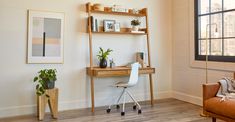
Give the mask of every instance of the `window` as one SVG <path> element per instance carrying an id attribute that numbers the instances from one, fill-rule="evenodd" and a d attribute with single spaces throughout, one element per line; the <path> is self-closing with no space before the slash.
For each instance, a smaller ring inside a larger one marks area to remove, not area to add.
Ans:
<path id="1" fill-rule="evenodd" d="M 195 0 L 195 59 L 198 60 L 205 60 L 206 58 L 206 54 L 208 54 L 208 60 L 211 61 L 233 62 L 235 62 L 235 0 Z M 206 45 L 208 46 L 206 49 Z"/>

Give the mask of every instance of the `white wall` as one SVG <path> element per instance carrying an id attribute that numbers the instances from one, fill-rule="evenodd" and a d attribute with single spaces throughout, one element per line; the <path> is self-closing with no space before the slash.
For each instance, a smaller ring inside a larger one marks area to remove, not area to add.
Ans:
<path id="1" fill-rule="evenodd" d="M 196 62 L 192 59 L 194 52 L 194 45 L 193 47 L 194 39 L 194 4 L 193 0 L 172 0 L 172 29 L 173 51 L 173 67 L 172 72 L 173 70 L 172 81 L 172 92 L 173 97 L 186 101 L 200 105 L 202 104 L 202 85 L 206 80 L 206 76 L 205 67 L 205 62 Z M 210 70 L 208 72 L 208 82 L 216 82 L 223 77 L 232 77 L 232 72 L 226 69 L 235 69 L 235 63 L 220 63 L 210 62 L 209 65 Z M 196 67 L 202 67 L 200 68 L 194 68 Z"/>
<path id="2" fill-rule="evenodd" d="M 89 64 L 88 35 L 86 32 L 86 21 L 85 4 L 88 0 L 0 0 L 0 52 L 1 56 L 0 63 L 0 117 L 14 116 L 16 115 L 31 114 L 36 112 L 35 107 L 36 103 L 35 96 L 35 85 L 32 81 L 33 78 L 40 69 L 49 68 L 56 68 L 58 71 L 58 79 L 55 85 L 60 89 L 59 100 L 59 110 L 64 110 L 90 107 L 90 96 L 89 77 L 87 77 L 85 69 Z M 128 0 L 128 2 L 125 0 L 93 0 L 90 2 L 104 3 L 107 5 L 117 4 L 132 8 L 140 8 L 147 7 L 149 10 L 149 17 L 151 48 L 152 65 L 156 68 L 156 74 L 153 75 L 154 83 L 155 98 L 159 98 L 170 97 L 172 69 L 172 60 L 171 21 L 172 17 L 171 12 L 171 0 Z M 27 42 L 27 9 L 58 11 L 65 12 L 66 16 L 64 45 L 64 64 L 26 64 Z M 117 65 L 122 65 L 134 60 L 134 53 L 137 51 L 146 51 L 145 44 L 142 37 L 115 35 L 98 35 L 94 36 L 94 46 L 94 59 L 100 45 L 105 48 L 112 48 L 114 51 L 111 56 L 115 60 Z M 105 78 L 103 79 L 96 79 L 95 84 L 95 90 L 96 106 L 103 106 L 109 104 L 111 101 L 110 96 L 118 95 L 119 91 L 108 86 L 118 80 L 125 80 L 128 78 Z M 139 85 L 132 89 L 133 93 L 141 100 L 145 100 L 149 99 L 149 85 L 147 77 L 143 75 L 140 79 Z M 183 65 L 183 63 L 187 63 L 187 60 L 182 59 L 182 62 L 173 62 L 177 65 Z M 186 39 L 179 37 L 178 41 L 186 41 L 183 43 L 187 44 Z M 181 53 L 177 51 L 177 55 L 185 54 L 183 48 Z M 175 74 L 176 75 L 185 73 L 185 70 Z M 181 79 L 177 77 L 179 83 Z M 178 85 L 174 85 L 176 90 Z M 183 66 L 187 69 L 189 67 Z M 182 91 L 187 91 L 187 89 Z"/>

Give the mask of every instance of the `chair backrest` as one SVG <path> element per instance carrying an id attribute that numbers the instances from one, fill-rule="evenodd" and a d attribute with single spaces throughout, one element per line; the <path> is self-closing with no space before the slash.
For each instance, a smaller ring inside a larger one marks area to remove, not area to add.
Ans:
<path id="1" fill-rule="evenodd" d="M 134 62 L 131 66 L 131 72 L 128 84 L 128 86 L 135 86 L 133 85 L 137 84 L 138 80 L 139 64 L 137 61 L 135 64 Z"/>

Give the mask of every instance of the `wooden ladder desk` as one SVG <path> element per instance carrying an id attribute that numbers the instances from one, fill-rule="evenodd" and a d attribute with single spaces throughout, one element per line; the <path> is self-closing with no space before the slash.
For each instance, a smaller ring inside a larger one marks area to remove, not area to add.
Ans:
<path id="1" fill-rule="evenodd" d="M 116 12 L 104 10 L 105 11 L 94 10 L 94 8 L 93 4 L 89 2 L 89 3 L 86 4 L 86 11 L 88 15 L 88 23 L 87 23 L 89 38 L 90 67 L 88 68 L 87 69 L 87 73 L 90 77 L 91 83 L 91 92 L 92 112 L 94 112 L 94 77 L 103 77 L 122 76 L 126 76 L 130 74 L 130 68 L 126 67 L 117 67 L 113 69 L 108 68 L 104 69 L 101 69 L 97 67 L 93 67 L 93 34 L 98 34 L 102 35 L 105 34 L 109 34 L 113 35 L 114 34 L 118 36 L 128 35 L 137 36 L 144 36 L 146 37 L 145 41 L 146 41 L 147 52 L 147 56 L 148 62 L 146 62 L 149 66 L 150 67 L 140 69 L 140 74 L 147 74 L 149 75 L 150 87 L 151 103 L 153 106 L 154 102 L 153 87 L 152 73 L 155 73 L 155 69 L 151 67 L 150 45 L 150 39 L 148 21 L 148 10 L 149 9 L 145 8 L 140 9 L 138 13 L 128 12 L 129 13 L 121 12 Z M 105 32 L 103 26 L 99 26 L 100 30 L 96 32 L 92 31 L 92 15 L 95 14 L 102 14 L 114 16 L 126 16 L 131 18 L 135 17 L 136 18 L 140 17 L 145 19 L 145 23 L 146 27 L 139 29 L 145 33 L 134 33 L 130 32 L 131 28 L 127 27 L 124 27 L 120 28 L 120 32 Z"/>
<path id="2" fill-rule="evenodd" d="M 91 67 L 93 68 L 87 67 L 87 74 L 90 76 L 91 80 L 91 98 L 92 108 L 92 112 L 94 112 L 95 105 L 94 94 L 94 77 L 107 77 L 122 76 L 126 76 L 130 75 L 131 69 L 131 67 L 121 66 L 113 68 L 107 68 Z M 147 67 L 143 68 L 140 68 L 139 70 L 139 74 L 146 74 L 153 75 L 151 74 L 155 73 L 155 68 Z M 152 106 L 154 104 L 153 89 L 152 78 L 150 81 L 150 90 L 151 102 Z"/>

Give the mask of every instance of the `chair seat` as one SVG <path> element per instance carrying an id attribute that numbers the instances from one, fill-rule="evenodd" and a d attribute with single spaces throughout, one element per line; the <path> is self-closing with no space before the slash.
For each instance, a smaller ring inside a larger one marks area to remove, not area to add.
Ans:
<path id="1" fill-rule="evenodd" d="M 210 112 L 224 116 L 234 119 L 235 119 L 235 99 L 232 99 L 226 100 L 222 102 L 220 102 L 221 98 L 217 97 L 212 97 L 214 98 L 211 98 L 205 101 L 205 110 L 209 112 Z"/>
<path id="2" fill-rule="evenodd" d="M 129 87 L 128 82 L 118 82 L 113 86 L 120 87 Z"/>

